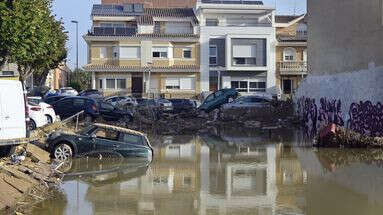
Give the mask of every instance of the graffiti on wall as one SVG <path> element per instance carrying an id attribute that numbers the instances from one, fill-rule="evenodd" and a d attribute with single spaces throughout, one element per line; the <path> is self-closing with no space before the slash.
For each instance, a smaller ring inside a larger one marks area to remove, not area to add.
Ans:
<path id="1" fill-rule="evenodd" d="M 304 129 L 309 137 L 313 137 L 317 132 L 317 121 L 318 111 L 315 99 L 307 98 L 308 97 L 303 97 L 299 99 L 298 100 L 297 104 L 298 106 L 297 111 L 298 117 L 299 115 L 304 122 Z"/>
<path id="2" fill-rule="evenodd" d="M 342 117 L 342 111 L 341 109 L 342 105 L 340 100 L 333 99 L 321 98 L 320 101 L 320 106 L 318 120 L 321 123 L 326 125 L 332 123 L 333 123 L 340 126 L 344 126 L 344 121 Z"/>
<path id="3" fill-rule="evenodd" d="M 313 136 L 317 133 L 317 129 L 321 124 L 326 125 L 330 123 L 334 123 L 340 126 L 345 126 L 345 122 L 342 116 L 342 100 L 322 98 L 320 100 L 319 109 L 318 109 L 314 99 L 305 97 L 300 97 L 297 102 L 297 114 L 300 116 L 304 123 L 309 136 Z M 347 125 L 349 129 L 365 135 L 374 136 L 383 136 L 383 105 L 379 102 L 375 105 L 370 101 L 362 101 L 358 103 L 351 103 L 349 110 L 349 119 Z"/>
<path id="4" fill-rule="evenodd" d="M 375 105 L 370 101 L 362 102 L 356 103 L 352 103 L 350 107 L 349 114 L 349 119 L 348 123 L 350 129 L 365 135 L 372 136 L 383 136 L 383 105 L 379 102 Z"/>

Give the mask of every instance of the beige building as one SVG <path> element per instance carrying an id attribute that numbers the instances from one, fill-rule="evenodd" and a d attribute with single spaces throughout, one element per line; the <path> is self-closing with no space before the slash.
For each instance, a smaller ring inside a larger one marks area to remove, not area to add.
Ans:
<path id="1" fill-rule="evenodd" d="M 93 27 L 89 33 L 84 36 L 89 48 L 88 59 L 89 64 L 84 67 L 86 71 L 92 72 L 92 85 L 94 89 L 100 89 L 106 94 L 133 94 L 138 96 L 149 93 L 156 96 L 162 95 L 176 97 L 191 97 L 200 93 L 199 78 L 199 68 L 200 64 L 198 22 L 192 9 L 182 8 L 163 9 L 159 8 L 145 8 L 143 4 L 136 4 L 112 5 L 102 4 L 93 6 L 92 15 Z"/>
<path id="2" fill-rule="evenodd" d="M 282 99 L 291 98 L 291 96 L 298 87 L 302 79 L 307 76 L 308 72 L 307 67 L 307 23 L 305 19 L 305 15 L 299 16 L 275 16 L 276 24 L 276 33 L 278 42 L 276 48 L 276 66 L 277 70 L 276 77 L 277 75 L 276 82 L 279 87 Z"/>

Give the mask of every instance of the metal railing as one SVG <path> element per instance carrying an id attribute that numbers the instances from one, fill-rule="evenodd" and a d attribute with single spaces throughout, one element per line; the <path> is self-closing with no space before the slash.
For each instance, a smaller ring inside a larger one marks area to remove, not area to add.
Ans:
<path id="1" fill-rule="evenodd" d="M 279 71 L 282 73 L 292 73 L 290 72 L 305 74 L 307 73 L 307 62 L 305 61 L 287 61 L 285 62 L 280 62 L 278 63 Z"/>
<path id="2" fill-rule="evenodd" d="M 132 27 L 93 27 L 93 28 L 92 32 L 89 32 L 90 35 L 99 36 L 132 36 L 136 34 L 137 33 L 137 29 Z"/>

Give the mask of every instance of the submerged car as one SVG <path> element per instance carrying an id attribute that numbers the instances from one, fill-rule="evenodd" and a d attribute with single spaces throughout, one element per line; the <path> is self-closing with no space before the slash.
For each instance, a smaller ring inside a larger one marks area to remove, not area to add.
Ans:
<path id="1" fill-rule="evenodd" d="M 258 96 L 242 96 L 244 97 L 239 97 L 239 98 L 230 103 L 224 104 L 223 108 L 227 109 L 234 108 L 261 108 L 268 107 L 270 104 L 271 100 L 267 98 Z"/>
<path id="2" fill-rule="evenodd" d="M 238 96 L 239 92 L 235 89 L 222 89 L 211 94 L 205 99 L 203 103 L 199 108 L 199 110 L 208 113 L 214 110 L 219 108 L 223 105 L 230 102 L 234 101 Z"/>
<path id="3" fill-rule="evenodd" d="M 152 160 L 153 150 L 145 134 L 135 131 L 123 128 L 102 124 L 92 124 L 78 133 L 74 133 L 54 132 L 48 137 L 46 146 L 51 154 L 51 156 L 59 160 L 66 160 L 72 157 L 79 157 L 88 155 L 97 152 L 101 154 L 106 153 L 120 154 L 123 157 L 144 157 Z"/>

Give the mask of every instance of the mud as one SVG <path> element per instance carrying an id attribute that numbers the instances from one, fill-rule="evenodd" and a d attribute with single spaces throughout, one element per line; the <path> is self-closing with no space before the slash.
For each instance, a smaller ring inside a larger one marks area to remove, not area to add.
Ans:
<path id="1" fill-rule="evenodd" d="M 36 146 L 29 144 L 27 145 L 23 145 L 18 147 L 15 154 L 20 156 L 16 156 L 9 158 L 4 158 L 0 160 L 0 194 L 0 214 L 18 214 L 22 213 L 33 205 L 42 201 L 49 197 L 49 190 L 60 183 L 62 176 L 56 172 L 50 163 L 49 154 Z"/>

